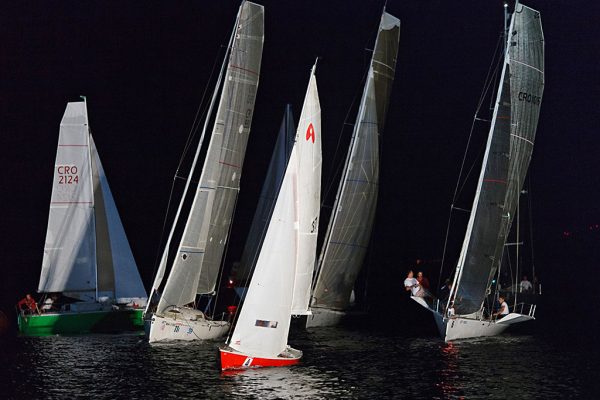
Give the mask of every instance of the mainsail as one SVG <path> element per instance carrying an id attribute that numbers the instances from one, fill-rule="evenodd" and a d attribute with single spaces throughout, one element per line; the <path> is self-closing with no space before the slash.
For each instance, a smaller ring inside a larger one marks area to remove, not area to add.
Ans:
<path id="1" fill-rule="evenodd" d="M 92 186 L 89 132 L 86 106 L 84 102 L 68 103 L 60 125 L 48 224 L 40 279 L 38 287 L 38 292 L 88 292 L 88 298 L 94 298 L 96 286 L 96 242 L 94 216 L 94 199 Z"/>
<path id="2" fill-rule="evenodd" d="M 238 351 L 258 357 L 275 357 L 286 349 L 292 310 L 293 297 L 300 299 L 303 293 L 296 291 L 310 286 L 310 275 L 306 275 L 302 270 L 298 271 L 298 263 L 308 259 L 314 260 L 316 248 L 298 244 L 304 234 L 303 227 L 311 225 L 312 214 L 302 211 L 312 204 L 312 199 L 303 192 L 303 183 L 313 175 L 313 168 L 308 168 L 303 158 L 307 159 L 309 154 L 316 160 L 317 154 L 308 148 L 317 146 L 320 150 L 320 110 L 315 76 L 313 67 L 296 138 L 268 227 L 263 241 L 250 284 L 233 333 L 228 344 Z M 298 254 L 305 251 L 311 252 L 305 256 Z M 307 282 L 298 282 L 302 278 Z"/>
<path id="3" fill-rule="evenodd" d="M 254 266 L 268 226 L 286 170 L 293 146 L 296 131 L 294 125 L 291 105 L 287 104 L 284 115 L 277 138 L 275 146 L 258 202 L 246 243 L 242 255 L 239 266 L 235 271 L 238 281 L 243 281 L 249 277 L 250 273 Z"/>
<path id="4" fill-rule="evenodd" d="M 342 177 L 318 265 L 311 306 L 342 310 L 348 307 L 352 289 L 363 262 L 370 239 L 376 208 L 379 180 L 379 136 L 383 129 L 394 77 L 399 42 L 400 20 L 384 11 L 382 16 L 371 62 L 366 81 Z"/>
<path id="5" fill-rule="evenodd" d="M 48 226 L 40 282 L 37 290 L 44 293 L 59 292 L 84 300 L 103 298 L 114 299 L 118 302 L 128 302 L 132 299 L 146 299 L 146 294 L 92 137 L 89 131 L 86 102 L 74 102 L 67 105 L 60 127 Z"/>
<path id="6" fill-rule="evenodd" d="M 176 254 L 170 274 L 162 293 L 157 312 L 161 313 L 171 306 L 180 306 L 194 301 L 197 294 L 213 293 L 215 287 L 219 269 L 226 245 L 239 189 L 241 173 L 254 107 L 259 78 L 263 41 L 264 10 L 262 6 L 249 2 L 243 2 L 235 25 L 219 104 L 202 172 L 180 244 Z M 157 277 L 164 271 L 165 256 L 163 256 Z"/>
<path id="7" fill-rule="evenodd" d="M 454 290 L 450 297 L 454 302 L 456 314 L 467 315 L 479 311 L 482 306 L 488 287 L 501 262 L 504 246 L 509 233 L 533 149 L 544 84 L 544 41 L 539 12 L 517 3 L 507 35 L 507 46 L 493 118 L 473 206 L 455 276 Z"/>

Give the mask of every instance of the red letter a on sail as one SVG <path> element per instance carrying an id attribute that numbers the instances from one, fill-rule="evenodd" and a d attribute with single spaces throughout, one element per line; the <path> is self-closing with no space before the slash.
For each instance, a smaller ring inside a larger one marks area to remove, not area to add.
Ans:
<path id="1" fill-rule="evenodd" d="M 312 138 L 312 143 L 316 142 L 315 141 L 315 132 L 312 123 L 310 123 L 307 129 L 306 134 L 306 140 L 308 140 Z"/>

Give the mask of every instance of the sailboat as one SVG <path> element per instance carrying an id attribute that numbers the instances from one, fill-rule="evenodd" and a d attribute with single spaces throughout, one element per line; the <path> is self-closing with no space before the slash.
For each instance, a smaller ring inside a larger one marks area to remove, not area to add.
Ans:
<path id="1" fill-rule="evenodd" d="M 363 264 L 370 240 L 375 215 L 379 184 L 379 137 L 383 129 L 395 72 L 400 30 L 400 20 L 384 11 L 382 15 L 355 125 L 331 216 L 318 262 L 317 271 L 314 278 L 310 307 L 313 314 L 306 319 L 306 327 L 329 326 L 338 324 L 349 307 L 354 284 Z"/>
<path id="2" fill-rule="evenodd" d="M 286 366 L 298 363 L 302 355 L 301 351 L 290 347 L 287 342 L 292 314 L 308 314 L 311 281 L 316 253 L 316 242 L 320 193 L 321 159 L 321 114 L 315 75 L 316 63 L 312 68 L 294 144 L 260 250 L 247 293 L 232 334 L 220 349 L 221 370 L 255 367 Z"/>
<path id="3" fill-rule="evenodd" d="M 152 300 L 146 309 L 147 331 L 150 343 L 165 340 L 192 340 L 215 339 L 225 334 L 231 324 L 226 320 L 215 320 L 195 307 L 197 295 L 206 295 L 214 297 L 221 265 L 230 231 L 232 219 L 240 186 L 241 171 L 249 135 L 259 77 L 264 34 L 264 7 L 245 0 L 240 7 L 216 86 L 212 96 L 200 139 L 171 230 L 169 234 L 152 288 L 151 300 L 158 299 L 157 304 Z M 175 229 L 179 219 L 213 109 L 220 92 L 220 99 L 207 152 L 199 181 L 179 246 L 171 262 L 171 268 L 167 279 L 161 287 L 169 258 L 169 250 Z"/>
<path id="4" fill-rule="evenodd" d="M 19 332 L 24 335 L 35 336 L 58 334 L 76 334 L 94 332 L 111 332 L 127 330 L 142 330 L 142 313 L 147 297 L 89 128 L 86 101 L 68 103 L 60 125 L 48 224 L 38 292 L 54 302 L 41 313 L 26 314 L 22 312 L 18 315 Z"/>
<path id="5" fill-rule="evenodd" d="M 493 318 L 493 304 L 497 296 L 490 296 L 494 291 L 493 283 L 499 271 L 508 236 L 518 207 L 519 198 L 532 154 L 544 85 L 544 40 L 539 12 L 517 2 L 505 38 L 505 50 L 498 90 L 482 166 L 462 248 L 454 274 L 453 282 L 447 303 L 443 304 L 439 301 L 427 302 L 423 297 L 412 297 L 418 303 L 432 311 L 441 335 L 446 341 L 468 338 L 498 335 L 514 324 L 534 319 L 535 304 L 514 304 L 509 314 L 500 319 Z M 489 297 L 493 297 L 490 305 Z"/>

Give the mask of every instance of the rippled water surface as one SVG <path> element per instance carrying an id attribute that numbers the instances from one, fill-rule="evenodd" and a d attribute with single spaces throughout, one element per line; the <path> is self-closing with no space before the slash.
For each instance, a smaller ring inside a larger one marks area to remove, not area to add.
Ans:
<path id="1" fill-rule="evenodd" d="M 1 378 L 5 383 L 2 397 L 15 398 L 147 398 L 251 398 L 274 399 L 331 398 L 380 399 L 393 398 L 569 398 L 586 397 L 591 394 L 600 375 L 596 358 L 589 355 L 592 349 L 577 341 L 563 341 L 550 335 L 512 335 L 447 344 L 434 337 L 408 336 L 393 329 L 379 329 L 372 325 L 368 327 L 327 328 L 308 332 L 292 332 L 289 343 L 305 352 L 301 364 L 293 367 L 250 370 L 232 373 L 221 373 L 218 368 L 216 343 L 167 344 L 150 346 L 141 335 L 105 335 L 70 337 L 16 338 L 2 342 L 3 358 Z"/>

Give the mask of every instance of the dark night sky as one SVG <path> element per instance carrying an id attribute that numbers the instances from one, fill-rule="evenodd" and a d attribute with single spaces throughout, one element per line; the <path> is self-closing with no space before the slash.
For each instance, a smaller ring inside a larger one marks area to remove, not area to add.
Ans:
<path id="1" fill-rule="evenodd" d="M 150 286 L 171 181 L 214 62 L 227 42 L 239 4 L 238 0 L 217 1 L 144 2 L 64 1 L 10 8 L 4 5 L 0 18 L 0 113 L 2 266 L 0 308 L 8 312 L 20 295 L 36 289 L 41 264 L 59 125 L 66 103 L 86 94 L 91 128 L 145 286 Z M 503 21 L 502 1 L 388 0 L 387 10 L 402 20 L 396 79 L 383 139 L 380 200 L 370 266 L 371 281 L 395 294 L 405 269 L 417 258 L 428 259 L 427 272 L 436 278 L 439 265 L 432 261 L 441 258 L 449 207 L 471 123 Z M 600 8 L 596 2 L 557 0 L 551 1 L 531 0 L 524 3 L 541 11 L 546 44 L 546 83 L 531 170 L 534 232 L 537 265 L 551 289 L 559 274 L 564 261 L 578 253 L 576 262 L 590 282 L 598 278 L 598 234 L 588 230 L 591 224 L 600 224 L 598 109 L 599 83 L 598 49 Z M 324 190 L 330 185 L 332 172 L 344 158 L 351 130 L 341 128 L 353 98 L 360 96 L 363 75 L 367 66 L 383 1 L 303 1 L 258 1 L 265 6 L 265 40 L 259 89 L 227 264 L 239 258 L 286 102 L 291 104 L 298 119 L 313 58 L 320 57 L 317 73 L 323 120 Z M 563 231 L 574 232 L 574 237 L 564 238 Z M 333 157 L 339 139 L 340 151 Z"/>

